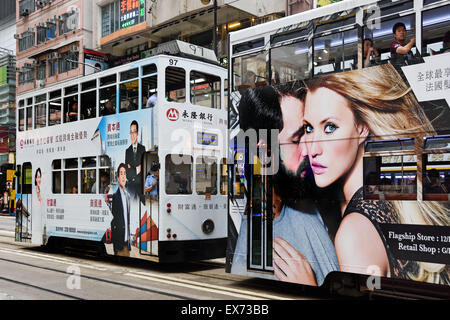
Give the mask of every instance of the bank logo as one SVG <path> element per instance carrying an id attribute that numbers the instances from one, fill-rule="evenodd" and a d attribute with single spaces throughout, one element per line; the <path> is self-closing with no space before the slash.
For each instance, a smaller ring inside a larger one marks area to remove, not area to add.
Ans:
<path id="1" fill-rule="evenodd" d="M 173 121 L 177 121 L 179 118 L 179 114 L 178 110 L 174 108 L 169 108 L 166 114 L 168 120 Z"/>

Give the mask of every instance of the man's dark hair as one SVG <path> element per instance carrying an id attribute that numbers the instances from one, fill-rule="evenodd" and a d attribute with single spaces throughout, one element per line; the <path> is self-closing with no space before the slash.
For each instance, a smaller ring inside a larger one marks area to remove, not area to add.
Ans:
<path id="1" fill-rule="evenodd" d="M 157 162 L 152 162 L 151 167 L 151 171 L 154 172 L 158 171 L 160 168 L 160 164 Z"/>
<path id="2" fill-rule="evenodd" d="M 398 22 L 396 23 L 395 23 L 392 30 L 393 32 L 394 35 L 399 27 L 404 27 L 406 31 L 406 27 L 404 23 L 402 22 Z"/>
<path id="3" fill-rule="evenodd" d="M 119 177 L 119 173 L 121 168 L 124 168 L 126 173 L 127 166 L 123 163 L 120 163 L 117 170 L 117 177 Z"/>
<path id="4" fill-rule="evenodd" d="M 136 131 L 140 131 L 139 130 L 138 122 L 135 120 L 133 120 L 130 125 L 130 129 L 131 127 L 131 126 L 135 125 L 136 127 Z"/>

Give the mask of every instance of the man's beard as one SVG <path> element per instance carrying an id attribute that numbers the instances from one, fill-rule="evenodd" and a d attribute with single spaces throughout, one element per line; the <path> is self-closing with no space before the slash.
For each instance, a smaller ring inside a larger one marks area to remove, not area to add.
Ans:
<path id="1" fill-rule="evenodd" d="M 274 191 L 282 199 L 283 203 L 288 204 L 303 199 L 314 199 L 315 191 L 316 187 L 314 182 L 314 178 L 311 171 L 308 158 L 306 157 L 301 162 L 295 173 L 287 168 L 281 160 L 278 172 L 274 175 L 273 179 Z"/>

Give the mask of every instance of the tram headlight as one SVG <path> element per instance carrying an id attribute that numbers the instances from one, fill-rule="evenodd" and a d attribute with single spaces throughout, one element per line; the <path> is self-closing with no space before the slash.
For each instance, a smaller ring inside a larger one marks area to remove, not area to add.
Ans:
<path id="1" fill-rule="evenodd" d="M 214 223 L 211 219 L 207 219 L 209 220 L 204 221 L 202 225 L 202 230 L 205 234 L 209 234 L 213 232 L 215 227 Z"/>

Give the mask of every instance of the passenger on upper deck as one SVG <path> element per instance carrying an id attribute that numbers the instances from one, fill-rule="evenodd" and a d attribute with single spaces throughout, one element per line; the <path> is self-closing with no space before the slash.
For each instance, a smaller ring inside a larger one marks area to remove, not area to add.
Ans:
<path id="1" fill-rule="evenodd" d="M 156 106 L 157 104 L 157 92 L 156 92 L 153 94 L 151 96 L 149 91 L 149 97 L 146 102 L 146 104 L 144 108 L 152 108 Z"/>
<path id="2" fill-rule="evenodd" d="M 372 39 L 368 38 L 367 37 L 364 41 L 363 51 L 364 67 L 367 67 L 378 64 L 380 60 L 380 54 L 378 50 L 373 47 L 373 43 Z"/>
<path id="3" fill-rule="evenodd" d="M 101 111 L 101 115 L 103 116 L 108 115 L 115 114 L 115 110 L 113 108 L 110 100 L 107 100 L 105 103 L 103 110 Z"/>
<path id="4" fill-rule="evenodd" d="M 395 41 L 392 42 L 391 47 L 391 60 L 392 64 L 397 65 L 403 65 L 407 62 L 413 60 L 413 55 L 411 51 L 412 47 L 414 47 L 416 40 L 413 36 L 409 42 L 406 41 L 406 27 L 404 23 L 398 21 L 393 27 L 393 32 Z"/>
<path id="5" fill-rule="evenodd" d="M 75 101 L 68 112 L 67 111 L 66 118 L 66 122 L 68 122 L 77 121 L 78 117 L 78 106 L 77 101 Z"/>

